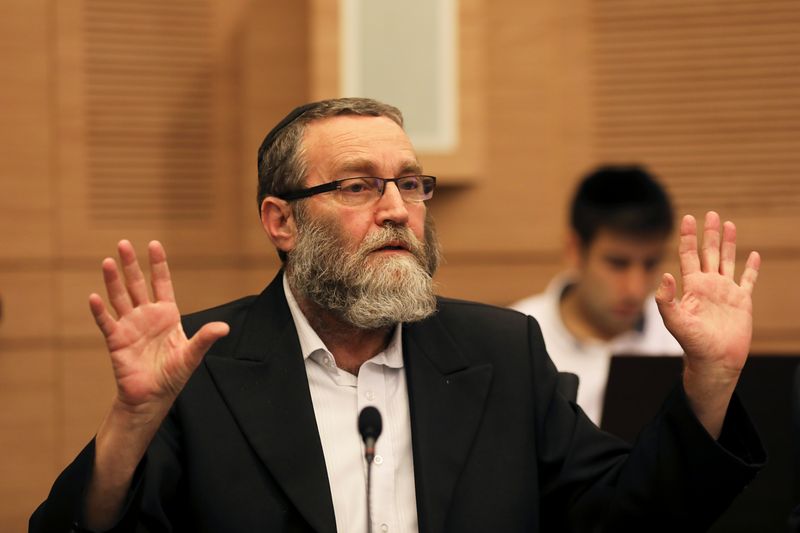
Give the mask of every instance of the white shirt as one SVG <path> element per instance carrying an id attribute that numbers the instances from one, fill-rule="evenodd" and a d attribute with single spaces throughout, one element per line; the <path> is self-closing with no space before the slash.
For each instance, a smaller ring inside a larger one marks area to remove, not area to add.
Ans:
<path id="1" fill-rule="evenodd" d="M 366 533 L 366 464 L 362 442 L 357 426 L 358 414 L 367 405 L 375 406 L 382 415 L 383 432 L 377 441 L 371 476 L 372 531 L 376 533 L 418 533 L 418 528 L 408 395 L 403 361 L 401 326 L 397 326 L 387 348 L 363 364 L 357 377 L 337 367 L 333 356 L 313 329 L 299 307 L 284 275 L 283 286 L 287 301 L 298 335 L 304 360 L 317 424 L 321 440 L 334 508 L 337 531 L 344 533 Z"/>
<path id="2" fill-rule="evenodd" d="M 654 298 L 649 296 L 644 306 L 643 328 L 622 333 L 609 341 L 594 340 L 582 341 L 573 336 L 564 324 L 561 316 L 560 307 L 561 298 L 571 281 L 568 275 L 562 274 L 552 280 L 544 293 L 524 299 L 512 304 L 512 308 L 536 318 L 540 325 L 548 353 L 559 371 L 571 372 L 579 376 L 579 382 L 577 402 L 595 424 L 600 425 L 611 357 L 615 354 L 646 355 L 683 355 L 683 350 L 664 325 Z"/>

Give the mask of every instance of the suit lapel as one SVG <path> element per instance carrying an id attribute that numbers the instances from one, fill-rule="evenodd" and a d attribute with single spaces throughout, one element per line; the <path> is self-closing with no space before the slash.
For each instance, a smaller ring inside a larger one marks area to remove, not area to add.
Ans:
<path id="1" fill-rule="evenodd" d="M 465 359 L 438 317 L 434 316 L 422 323 L 405 327 L 403 339 L 409 392 L 415 477 L 420 533 L 430 533 L 443 531 L 447 515 L 451 505 L 456 482 L 463 468 L 482 415 L 491 380 L 492 370 L 490 365 L 472 365 Z"/>
<path id="2" fill-rule="evenodd" d="M 259 457 L 307 522 L 319 533 L 332 533 L 336 531 L 334 512 L 324 458 L 298 339 L 285 298 L 280 273 L 266 290 L 257 298 L 243 325 L 241 335 L 234 352 L 235 358 L 210 356 L 205 359 L 211 375 L 242 431 Z"/>

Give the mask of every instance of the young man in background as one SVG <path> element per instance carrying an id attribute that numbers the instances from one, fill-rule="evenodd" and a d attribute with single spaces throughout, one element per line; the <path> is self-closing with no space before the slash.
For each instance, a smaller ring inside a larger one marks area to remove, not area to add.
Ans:
<path id="1" fill-rule="evenodd" d="M 673 210 L 667 193 L 649 172 L 639 166 L 602 166 L 589 173 L 578 186 L 570 208 L 570 228 L 566 250 L 570 270 L 555 277 L 544 292 L 515 303 L 511 307 L 538 319 L 548 352 L 559 370 L 576 374 L 580 379 L 577 402 L 593 422 L 600 424 L 611 357 L 615 354 L 644 355 L 683 355 L 682 348 L 664 326 L 653 295 L 660 278 L 660 268 L 673 227 Z"/>

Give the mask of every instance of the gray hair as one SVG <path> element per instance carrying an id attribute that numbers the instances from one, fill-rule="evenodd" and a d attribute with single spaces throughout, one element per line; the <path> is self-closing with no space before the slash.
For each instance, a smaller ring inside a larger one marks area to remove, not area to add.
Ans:
<path id="1" fill-rule="evenodd" d="M 336 116 L 346 115 L 386 117 L 403 127 L 402 113 L 395 107 L 369 98 L 340 98 L 316 102 L 299 107 L 292 112 L 267 135 L 258 152 L 258 190 L 257 197 L 259 210 L 265 197 L 278 195 L 301 188 L 306 177 L 307 167 L 302 142 L 306 125 L 315 120 Z"/>

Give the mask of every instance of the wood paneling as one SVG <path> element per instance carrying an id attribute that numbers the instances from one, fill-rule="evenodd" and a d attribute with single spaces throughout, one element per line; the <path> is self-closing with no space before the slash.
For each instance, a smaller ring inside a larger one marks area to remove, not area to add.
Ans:
<path id="1" fill-rule="evenodd" d="M 55 338 L 57 329 L 55 307 L 57 300 L 55 276 L 49 264 L 15 263 L 13 270 L 9 265 L 4 268 L 0 267 L 0 296 L 2 300 L 2 318 L 0 322 L 0 342 L 11 343 L 18 347 L 25 345 L 41 347 L 51 345 Z"/>
<path id="2" fill-rule="evenodd" d="M 584 89 L 589 71 L 588 53 L 585 43 L 588 20 L 579 2 L 555 3 L 508 2 L 495 3 L 487 11 L 487 80 L 486 127 L 487 164 L 484 176 L 474 189 L 464 193 L 446 209 L 445 216 L 458 221 L 458 229 L 451 229 L 448 222 L 437 214 L 442 229 L 453 235 L 444 245 L 459 252 L 473 250 L 497 251 L 520 250 L 554 253 L 562 248 L 566 199 L 578 174 L 588 166 L 589 154 L 586 148 L 589 132 L 590 101 Z"/>
<path id="3" fill-rule="evenodd" d="M 800 81 L 800 31 L 800 4 L 778 0 L 752 1 L 704 0 L 700 2 L 596 2 L 592 3 L 595 119 L 594 147 L 596 160 L 646 161 L 663 176 L 682 211 L 701 212 L 712 207 L 725 212 L 729 217 L 757 225 L 760 231 L 772 233 L 770 245 L 798 247 L 800 242 L 792 231 L 780 231 L 785 222 L 796 218 L 800 202 L 800 181 L 796 177 L 800 160 L 800 97 L 794 89 Z"/>
<path id="4" fill-rule="evenodd" d="M 256 197 L 257 183 L 257 151 L 267 132 L 295 107 L 310 100 L 312 91 L 309 47 L 310 3 L 282 0 L 274 2 L 242 2 L 238 11 L 239 25 L 231 31 L 236 40 L 236 47 L 231 51 L 237 66 L 236 105 L 236 177 L 241 184 L 237 201 L 240 245 L 238 251 L 273 261 L 276 255 L 261 227 Z"/>
<path id="5" fill-rule="evenodd" d="M 26 531 L 28 517 L 44 497 L 61 466 L 58 455 L 62 427 L 60 423 L 59 400 L 59 382 L 56 375 L 57 364 L 55 350 L 44 348 L 16 347 L 5 340 L 0 340 L 0 402 L 4 407 L 0 411 L 0 447 L 3 451 L 0 467 L 0 518 L 4 531 Z"/>
<path id="6" fill-rule="evenodd" d="M 63 197 L 68 200 L 61 211 L 60 253 L 69 258 L 95 256 L 107 251 L 122 234 L 141 242 L 157 234 L 173 249 L 187 251 L 212 241 L 220 254 L 228 254 L 235 246 L 226 237 L 235 232 L 234 201 L 237 189 L 217 178 L 223 166 L 218 163 L 228 155 L 227 139 L 217 133 L 220 125 L 214 121 L 220 107 L 229 113 L 232 102 L 225 98 L 219 69 L 215 65 L 213 9 L 208 2 L 158 4 L 146 2 L 119 3 L 106 0 L 84 0 L 59 9 L 58 31 L 60 48 L 69 49 L 72 43 L 79 42 L 59 64 L 71 67 L 60 70 L 59 91 L 63 96 L 59 119 L 60 133 L 71 132 L 78 145 L 61 146 L 59 165 Z"/>
<path id="7" fill-rule="evenodd" d="M 450 296 L 455 295 L 459 298 L 501 306 L 506 306 L 525 296 L 539 292 L 561 268 L 561 258 L 556 254 L 507 254 L 483 255 L 471 254 L 467 257 L 463 257 L 459 254 L 441 266 L 436 278 L 437 284 L 437 292 Z"/>
<path id="8" fill-rule="evenodd" d="M 63 424 L 63 437 L 57 459 L 61 468 L 67 465 L 88 442 L 96 432 L 99 425 L 111 404 L 115 390 L 111 366 L 101 337 L 97 334 L 93 340 L 80 343 L 74 342 L 64 342 L 62 349 L 64 355 L 58 378 L 60 380 Z"/>
<path id="9" fill-rule="evenodd" d="M 772 254 L 768 249 L 763 255 L 763 264 L 754 294 L 754 326 L 753 351 L 757 353 L 788 353 L 797 354 L 800 350 L 800 322 L 798 318 L 800 310 L 800 287 L 792 280 L 797 276 L 800 253 L 790 253 L 782 254 L 776 251 Z M 741 264 L 736 271 L 741 272 Z"/>
<path id="10" fill-rule="evenodd" d="M 3 127 L 0 131 L 0 293 L 3 314 L 0 320 L 0 428 L 0 523 L 4 531 L 24 531 L 30 514 L 42 498 L 57 472 L 57 453 L 60 429 L 57 408 L 56 354 L 53 346 L 54 322 L 54 292 L 52 271 L 54 197 L 52 182 L 52 150 L 53 132 L 51 83 L 53 78 L 51 50 L 53 23 L 49 13 L 50 2 L 42 0 L 5 1 L 0 9 L 0 56 L 3 61 L 0 82 Z"/>
<path id="11" fill-rule="evenodd" d="M 48 2 L 41 0 L 24 1 L 18 0 L 4 2 L 0 12 L 0 55 L 3 59 L 3 67 L 0 73 L 0 101 L 2 105 L 3 127 L 0 131 L 0 228 L 0 259 L 47 258 L 52 254 L 52 232 L 53 192 L 51 188 L 51 145 L 52 129 L 50 97 L 50 84 L 52 77 L 50 50 L 51 20 L 48 14 Z"/>

